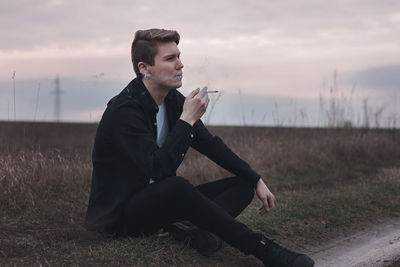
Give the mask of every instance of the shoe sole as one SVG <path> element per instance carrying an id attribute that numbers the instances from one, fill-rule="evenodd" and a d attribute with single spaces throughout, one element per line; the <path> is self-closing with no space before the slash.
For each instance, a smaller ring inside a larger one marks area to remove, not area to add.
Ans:
<path id="1" fill-rule="evenodd" d="M 195 249 L 201 254 L 207 256 L 221 249 L 222 245 L 222 240 L 216 235 L 212 233 L 205 230 L 200 229 L 196 226 L 179 223 L 175 223 L 170 226 L 168 230 L 171 236 L 184 244 L 184 247 Z"/>

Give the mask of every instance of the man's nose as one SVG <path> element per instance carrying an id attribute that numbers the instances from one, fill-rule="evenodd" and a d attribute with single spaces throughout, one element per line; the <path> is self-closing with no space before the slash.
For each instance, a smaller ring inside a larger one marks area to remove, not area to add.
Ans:
<path id="1" fill-rule="evenodd" d="M 182 69 L 184 66 L 181 60 L 182 59 L 178 59 L 177 65 L 177 69 Z"/>

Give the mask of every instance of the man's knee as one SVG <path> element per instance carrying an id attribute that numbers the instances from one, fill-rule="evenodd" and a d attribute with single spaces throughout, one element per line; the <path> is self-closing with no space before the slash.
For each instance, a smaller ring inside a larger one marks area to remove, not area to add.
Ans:
<path id="1" fill-rule="evenodd" d="M 249 203 L 253 200 L 255 193 L 254 187 L 246 180 L 244 178 L 237 176 L 236 179 L 241 191 L 241 194 L 248 202 Z"/>

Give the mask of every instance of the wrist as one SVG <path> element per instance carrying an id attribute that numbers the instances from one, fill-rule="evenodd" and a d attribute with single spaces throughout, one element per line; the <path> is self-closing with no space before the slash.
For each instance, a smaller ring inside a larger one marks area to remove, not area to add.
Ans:
<path id="1" fill-rule="evenodd" d="M 193 126 L 195 122 L 196 121 L 187 117 L 187 116 L 181 115 L 180 119 L 186 122 L 192 126 Z"/>

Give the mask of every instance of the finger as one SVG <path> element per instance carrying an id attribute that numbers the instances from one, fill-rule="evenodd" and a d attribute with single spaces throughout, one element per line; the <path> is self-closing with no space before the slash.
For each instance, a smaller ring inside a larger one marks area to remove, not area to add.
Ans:
<path id="1" fill-rule="evenodd" d="M 271 210 L 274 209 L 275 205 L 274 197 L 269 197 L 268 200 L 269 206 Z"/>
<path id="2" fill-rule="evenodd" d="M 208 105 L 209 101 L 209 99 L 207 99 L 203 98 L 202 100 L 201 98 L 201 103 L 202 107 L 204 107 L 206 109 Z"/>
<path id="3" fill-rule="evenodd" d="M 200 89 L 198 88 L 194 90 L 189 94 L 188 98 L 189 97 L 192 98 L 196 96 L 200 91 Z"/>
<path id="4" fill-rule="evenodd" d="M 266 213 L 268 213 L 270 211 L 269 208 L 266 198 L 263 202 L 262 200 L 262 207 L 260 209 L 260 214 L 263 215 Z"/>
<path id="5" fill-rule="evenodd" d="M 264 200 L 263 203 L 265 209 L 268 213 L 270 210 L 270 206 L 268 202 L 268 198 Z"/>
<path id="6" fill-rule="evenodd" d="M 202 96 L 202 91 L 200 91 L 200 93 L 195 97 L 198 98 L 201 100 L 201 105 L 205 107 L 207 107 L 208 106 L 209 98 L 207 93 L 205 93 L 202 97 L 201 94 Z"/>
<path id="7" fill-rule="evenodd" d="M 263 205 L 260 209 L 259 207 L 259 213 L 260 215 L 264 215 L 266 212 L 264 208 L 264 207 Z"/>
<path id="8" fill-rule="evenodd" d="M 209 102 L 205 99 L 203 98 L 198 100 L 200 100 L 201 107 L 202 106 L 203 107 L 207 107 L 208 103 Z"/>
<path id="9" fill-rule="evenodd" d="M 197 98 L 202 99 L 203 99 L 206 94 L 207 96 L 206 90 L 207 92 L 207 87 L 204 87 L 200 90 L 199 90 L 198 94 L 196 96 Z"/>
<path id="10" fill-rule="evenodd" d="M 208 93 L 204 93 L 206 94 L 203 96 L 203 99 L 207 101 L 207 103 L 210 99 Z"/>

